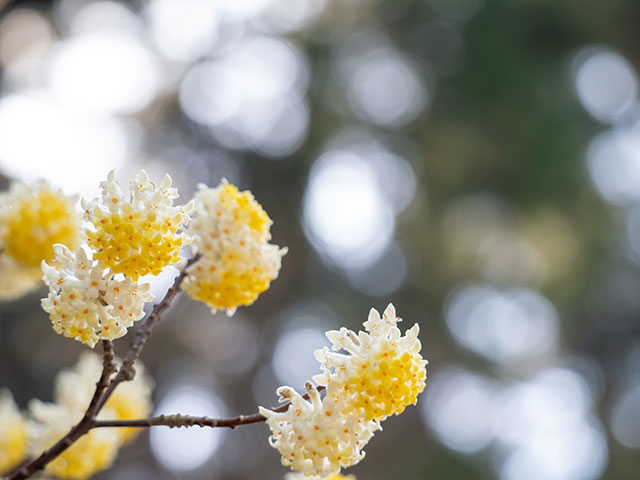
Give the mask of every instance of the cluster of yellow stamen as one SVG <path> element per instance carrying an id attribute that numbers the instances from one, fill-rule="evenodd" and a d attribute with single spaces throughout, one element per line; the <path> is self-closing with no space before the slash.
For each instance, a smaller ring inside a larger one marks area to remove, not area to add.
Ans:
<path id="1" fill-rule="evenodd" d="M 223 309 L 232 314 L 237 307 L 252 304 L 262 292 L 268 289 L 271 281 L 276 278 L 279 272 L 282 257 L 287 251 L 269 243 L 271 221 L 261 206 L 249 191 L 241 192 L 237 188 L 224 180 L 217 188 L 212 189 L 202 185 L 195 197 L 195 215 L 189 226 L 189 233 L 194 237 L 194 249 L 201 254 L 201 259 L 188 270 L 188 276 L 184 283 L 184 289 L 193 298 L 207 303 L 213 311 Z"/>
<path id="2" fill-rule="evenodd" d="M 188 222 L 191 203 L 183 207 L 173 205 L 173 199 L 177 198 L 177 190 L 171 187 L 171 178 L 167 175 L 159 187 L 150 182 L 147 173 L 142 170 L 130 187 L 130 197 L 126 198 L 115 180 L 114 172 L 110 173 L 106 182 L 101 183 L 102 197 L 91 202 L 83 202 L 85 217 L 94 227 L 87 235 L 89 244 L 94 251 L 94 258 L 110 269 L 114 273 L 121 273 L 135 281 L 141 276 L 149 274 L 158 275 L 164 267 L 178 262 L 181 248 L 190 239 L 180 230 Z"/>
<path id="3" fill-rule="evenodd" d="M 3 195 L 0 201 L 1 208 L 0 219 L 0 244 L 3 250 L 3 255 L 8 255 L 25 266 L 38 267 L 42 260 L 50 260 L 53 256 L 53 244 L 63 244 L 75 249 L 80 243 L 81 219 L 75 208 L 76 198 L 64 196 L 61 191 L 52 189 L 46 182 L 42 181 L 33 187 L 17 182 L 13 184 L 8 194 Z"/>
<path id="4" fill-rule="evenodd" d="M 363 361 L 359 367 L 360 371 L 349 377 L 336 379 L 334 387 L 353 399 L 341 413 L 348 414 L 354 411 L 363 411 L 367 420 L 375 419 L 382 420 L 391 415 L 403 413 L 406 406 L 416 404 L 418 395 L 425 387 L 426 372 L 422 358 L 419 354 L 406 352 L 402 353 L 397 348 L 393 348 L 387 340 L 382 340 L 386 345 L 368 361 Z M 360 361 L 354 359 L 354 363 L 357 367 Z"/>
<path id="5" fill-rule="evenodd" d="M 219 193 L 220 209 L 216 210 L 216 217 L 220 218 L 226 213 L 232 216 L 235 224 L 234 230 L 241 230 L 244 225 L 248 226 L 252 234 L 262 241 L 267 241 L 271 238 L 269 230 L 272 222 L 260 204 L 249 191 L 240 192 L 236 186 L 223 180 L 219 187 Z"/>

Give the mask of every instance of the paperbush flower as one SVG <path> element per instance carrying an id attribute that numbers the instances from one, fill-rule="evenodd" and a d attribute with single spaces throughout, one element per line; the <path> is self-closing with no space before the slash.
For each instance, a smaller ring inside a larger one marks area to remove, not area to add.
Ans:
<path id="1" fill-rule="evenodd" d="M 193 247 L 201 256 L 200 260 L 189 268 L 183 287 L 188 294 L 195 299 L 207 303 L 213 311 L 224 309 L 231 315 L 238 306 L 251 305 L 269 286 L 271 281 L 277 277 L 281 266 L 281 259 L 287 250 L 268 243 L 271 237 L 269 230 L 272 222 L 250 192 L 241 192 L 234 186 L 225 180 L 216 188 L 209 188 L 201 184 L 195 198 L 194 218 L 190 222 L 188 230 L 194 239 Z"/>
<path id="2" fill-rule="evenodd" d="M 46 471 L 59 478 L 81 480 L 89 478 L 96 473 L 109 467 L 116 457 L 119 445 L 119 433 L 114 429 L 103 428 L 92 430 L 80 438 L 61 454 L 46 466 Z M 38 400 L 32 400 L 29 406 L 32 419 L 29 425 L 29 431 L 31 454 L 35 456 L 54 445 L 58 441 L 82 418 L 85 410 L 79 411 L 71 410 L 63 405 L 42 402 Z"/>
<path id="3" fill-rule="evenodd" d="M 306 475 L 328 476 L 338 474 L 340 469 L 358 463 L 364 456 L 362 449 L 380 426 L 380 422 L 393 414 L 400 414 L 408 404 L 415 404 L 418 394 L 424 389 L 426 376 L 426 362 L 419 353 L 421 346 L 417 337 L 419 328 L 417 323 L 403 336 L 395 324 L 400 321 L 393 306 L 389 304 L 382 317 L 372 308 L 364 325 L 366 331 L 358 334 L 346 329 L 326 332 L 334 351 L 344 351 L 345 353 L 330 352 L 326 347 L 315 352 L 323 373 L 314 377 L 314 381 L 326 388 L 322 399 L 310 382 L 306 386 L 309 402 L 289 387 L 280 387 L 281 400 L 290 400 L 291 404 L 283 414 L 260 407 L 260 413 L 267 418 L 267 423 L 271 430 L 270 444 L 281 452 L 283 464 Z"/>
<path id="4" fill-rule="evenodd" d="M 94 257 L 113 272 L 123 274 L 135 281 L 141 276 L 149 274 L 158 275 L 164 267 L 180 261 L 179 253 L 183 245 L 190 240 L 181 228 L 189 221 L 189 213 L 192 207 L 191 202 L 184 206 L 174 206 L 172 201 L 178 197 L 177 189 L 171 187 L 171 177 L 167 174 L 159 187 L 150 181 L 146 172 L 142 170 L 130 186 L 130 194 L 125 196 L 115 178 L 115 172 L 111 170 L 106 181 L 101 183 L 102 196 L 90 202 L 82 201 L 85 217 L 94 227 L 87 234 L 89 244 L 95 251 Z"/>
<path id="5" fill-rule="evenodd" d="M 306 389 L 309 397 L 308 401 L 290 387 L 279 387 L 278 392 L 282 401 L 290 400 L 291 404 L 285 412 L 277 412 L 261 407 L 259 412 L 267 418 L 266 422 L 271 430 L 270 444 L 280 452 L 283 465 L 289 466 L 294 470 L 309 475 L 327 476 L 338 474 L 342 468 L 357 464 L 366 455 L 362 450 L 380 426 L 377 421 L 367 421 L 359 416 L 341 415 L 332 396 L 325 396 L 323 400 L 311 383 L 306 383 Z"/>
<path id="6" fill-rule="evenodd" d="M 27 456 L 28 450 L 28 446 L 27 423 L 15 404 L 9 391 L 3 389 L 0 393 L 0 475 L 9 471 Z"/>
<path id="7" fill-rule="evenodd" d="M 4 254 L 10 256 L 17 261 L 32 267 L 38 267 L 42 260 L 50 260 L 54 255 L 53 244 L 63 244 L 74 250 L 79 245 L 81 236 L 81 217 L 76 211 L 76 198 L 66 196 L 59 190 L 52 189 L 44 180 L 32 187 L 19 182 L 13 183 L 8 193 L 0 197 L 0 244 Z"/>
<path id="8" fill-rule="evenodd" d="M 303 474 L 295 473 L 289 473 L 285 475 L 284 480 L 356 480 L 356 477 L 352 475 L 345 476 L 341 474 L 332 475 L 324 477 L 318 476 L 307 476 Z"/>
<path id="9" fill-rule="evenodd" d="M 43 262 L 44 281 L 49 287 L 49 296 L 42 300 L 42 308 L 49 313 L 55 331 L 68 337 L 77 339 L 93 348 L 100 338 L 112 340 L 124 336 L 128 328 L 136 321 L 144 317 L 144 304 L 153 300 L 149 284 L 138 284 L 129 277 L 120 278 L 89 257 L 81 247 L 75 254 L 63 245 L 56 246 L 55 266 Z"/>
<path id="10" fill-rule="evenodd" d="M 381 421 L 393 414 L 400 414 L 408 405 L 416 403 L 418 394 L 422 392 L 425 386 L 427 363 L 420 354 L 421 345 L 418 338 L 419 328 L 417 323 L 403 336 L 395 324 L 402 320 L 396 316 L 395 308 L 390 304 L 385 310 L 382 319 L 376 309 L 371 309 L 368 319 L 364 324 L 365 332 L 356 333 L 343 327 L 340 331 L 328 331 L 327 335 L 334 351 L 345 351 L 347 354 L 331 352 L 327 347 L 316 352 L 316 357 L 321 363 L 324 373 L 314 377 L 314 381 L 328 388 L 328 395 L 336 395 L 341 397 L 341 414 L 363 413 L 366 420 L 376 419 Z"/>
<path id="11" fill-rule="evenodd" d="M 0 255 L 0 301 L 10 301 L 19 298 L 35 289 L 41 284 L 42 272 L 39 267 L 32 267 L 18 262 L 8 255 Z"/>
<path id="12" fill-rule="evenodd" d="M 66 407 L 71 411 L 85 411 L 95 390 L 95 385 L 102 372 L 102 360 L 99 355 L 89 352 L 84 352 L 80 357 L 74 368 L 61 371 L 56 378 L 54 397 L 57 403 Z M 133 380 L 121 384 L 114 391 L 98 416 L 99 419 L 107 418 L 121 420 L 144 418 L 150 415 L 152 411 L 151 397 L 153 382 L 146 374 L 144 367 L 140 364 L 136 364 L 136 374 Z M 121 443 L 127 443 L 133 439 L 140 430 L 135 428 L 116 428 Z"/>

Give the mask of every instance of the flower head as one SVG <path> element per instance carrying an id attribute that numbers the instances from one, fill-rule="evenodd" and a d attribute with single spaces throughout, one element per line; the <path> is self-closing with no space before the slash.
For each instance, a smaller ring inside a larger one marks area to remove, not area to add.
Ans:
<path id="1" fill-rule="evenodd" d="M 92 430 L 81 437 L 60 455 L 46 466 L 47 472 L 59 478 L 79 480 L 87 479 L 96 473 L 109 467 L 116 457 L 119 445 L 119 435 L 115 429 L 102 428 Z M 29 431 L 31 454 L 37 455 L 49 448 L 64 436 L 82 417 L 84 411 L 71 410 L 65 406 L 32 400 L 29 406 L 32 420 L 29 425 Z"/>
<path id="2" fill-rule="evenodd" d="M 211 188 L 201 185 L 195 197 L 195 214 L 189 226 L 189 232 L 194 236 L 194 249 L 201 254 L 200 260 L 190 267 L 184 286 L 185 291 L 192 297 L 208 304 L 212 310 L 225 309 L 230 315 L 240 306 L 251 305 L 279 274 L 282 256 L 286 253 L 286 249 L 268 243 L 271 237 L 269 230 L 272 222 L 250 192 L 241 192 L 234 186 L 224 180 L 217 188 Z"/>
<path id="3" fill-rule="evenodd" d="M 8 255 L 0 255 L 0 301 L 10 301 L 19 298 L 35 289 L 41 285 L 42 273 L 41 269 L 37 267 L 32 267 L 18 262 Z"/>
<path id="4" fill-rule="evenodd" d="M 281 453 L 283 465 L 289 466 L 293 469 L 306 475 L 316 475 L 324 477 L 338 474 L 342 468 L 356 464 L 366 455 L 362 450 L 380 426 L 377 421 L 367 421 L 360 417 L 341 415 L 334 398 L 327 395 L 322 399 L 310 382 L 306 386 L 309 401 L 305 399 L 291 387 L 279 387 L 278 392 L 282 400 L 290 400 L 291 404 L 285 412 L 275 412 L 260 406 L 260 413 L 267 418 L 266 422 L 271 430 L 270 444 Z"/>
<path id="5" fill-rule="evenodd" d="M 55 266 L 43 262 L 44 281 L 49 287 L 49 296 L 42 300 L 42 308 L 49 313 L 55 331 L 70 338 L 74 338 L 92 347 L 101 339 L 111 340 L 124 336 L 131 325 L 144 316 L 144 304 L 153 300 L 149 284 L 138 284 L 129 277 L 119 278 L 87 255 L 81 247 L 74 255 L 66 246 L 56 245 Z"/>
<path id="6" fill-rule="evenodd" d="M 59 190 L 52 189 L 44 180 L 32 187 L 15 181 L 9 192 L 0 198 L 0 245 L 5 253 L 17 261 L 32 267 L 38 267 L 43 260 L 49 261 L 54 255 L 53 244 L 63 244 L 74 250 L 79 244 L 81 237 L 81 217 L 76 211 L 76 198 L 66 196 Z"/>
<path id="7" fill-rule="evenodd" d="M 324 373 L 313 378 L 318 384 L 327 386 L 329 395 L 335 394 L 344 399 L 342 414 L 363 413 L 367 420 L 375 419 L 381 421 L 393 414 L 400 414 L 408 405 L 416 403 L 418 394 L 422 392 L 425 386 L 427 363 L 420 354 L 421 345 L 418 338 L 419 328 L 417 323 L 403 336 L 396 325 L 401 319 L 396 316 L 395 308 L 390 304 L 385 310 L 382 319 L 376 309 L 371 309 L 368 319 L 364 324 L 365 332 L 356 333 L 343 327 L 340 331 L 330 331 L 326 334 L 332 344 L 333 353 L 326 347 L 316 352 L 316 357 L 321 363 Z M 345 350 L 346 354 L 336 352 Z"/>
<path id="8" fill-rule="evenodd" d="M 96 381 L 100 377 L 102 369 L 102 361 L 99 355 L 89 352 L 84 352 L 74 367 L 60 372 L 56 379 L 54 397 L 56 403 L 64 406 L 71 411 L 85 411 L 95 390 Z M 98 419 L 112 419 L 123 420 L 148 417 L 152 410 L 151 397 L 153 382 L 146 374 L 144 367 L 140 364 L 136 364 L 136 374 L 133 380 L 120 384 L 111 396 L 99 414 Z M 129 443 L 136 435 L 139 429 L 133 428 L 116 428 L 121 443 Z"/>
<path id="9" fill-rule="evenodd" d="M 164 267 L 180 261 L 179 253 L 183 245 L 189 242 L 189 238 L 181 229 L 188 221 L 192 203 L 182 206 L 173 206 L 173 200 L 178 197 L 177 189 L 171 187 L 171 177 L 167 174 L 162 183 L 158 186 L 149 180 L 147 173 L 143 169 L 131 184 L 128 197 L 123 193 L 115 179 L 115 172 L 111 170 L 106 181 L 101 183 L 102 193 L 101 197 L 90 202 L 82 202 L 86 220 L 93 224 L 93 229 L 87 233 L 88 243 L 96 252 L 94 257 L 114 273 L 121 273 L 135 281 L 141 276 L 149 274 L 158 275 Z"/>
<path id="10" fill-rule="evenodd" d="M 28 452 L 27 422 L 16 406 L 9 391 L 3 389 L 0 393 L 0 474 L 6 473 L 26 457 Z"/>

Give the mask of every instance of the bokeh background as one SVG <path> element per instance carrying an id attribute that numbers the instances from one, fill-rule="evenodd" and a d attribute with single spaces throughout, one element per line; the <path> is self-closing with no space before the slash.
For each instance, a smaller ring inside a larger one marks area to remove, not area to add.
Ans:
<path id="1" fill-rule="evenodd" d="M 45 178 L 69 192 L 93 198 L 110 168 L 125 182 L 142 167 L 157 179 L 169 171 L 186 202 L 200 181 L 215 186 L 222 177 L 253 191 L 273 219 L 273 242 L 290 247 L 280 277 L 253 307 L 241 309 L 230 319 L 180 296 L 149 342 L 142 359 L 156 380 L 155 410 L 216 416 L 255 412 L 256 406 L 275 404 L 275 387 L 286 383 L 298 388 L 318 370 L 312 351 L 327 344 L 322 332 L 342 325 L 358 328 L 372 305 L 380 309 L 393 301 L 407 326 L 419 322 L 424 355 L 430 360 L 428 385 L 418 405 L 387 421 L 366 449 L 369 456 L 351 471 L 361 480 L 408 479 L 590 480 L 639 478 L 640 466 L 640 118 L 638 87 L 640 2 L 630 0 L 143 0 L 130 2 L 63 0 L 55 2 L 4 2 L 0 23 L 0 171 L 4 180 Z M 281 479 L 284 473 L 278 453 L 267 446 L 267 426 L 255 425 L 233 431 L 156 429 L 142 434 L 100 479 Z M 55 334 L 39 304 L 43 290 L 0 307 L 0 385 L 8 386 L 24 408 L 31 397 L 51 400 L 54 375 L 72 364 L 85 347 Z M 153 286 L 158 297 L 176 274 L 170 268 Z"/>

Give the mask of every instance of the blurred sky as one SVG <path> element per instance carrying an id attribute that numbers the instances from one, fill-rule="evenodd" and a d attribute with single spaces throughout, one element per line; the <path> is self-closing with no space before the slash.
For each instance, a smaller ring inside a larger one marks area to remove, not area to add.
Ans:
<path id="1" fill-rule="evenodd" d="M 186 202 L 200 182 L 215 186 L 222 177 L 254 192 L 273 220 L 273 242 L 290 247 L 280 277 L 253 307 L 241 309 L 230 319 L 180 296 L 150 340 L 142 358 L 156 379 L 155 410 L 215 416 L 255 412 L 256 406 L 275 404 L 275 387 L 286 383 L 298 388 L 318 370 L 312 351 L 328 343 L 322 332 L 343 325 L 358 329 L 371 306 L 381 309 L 393 301 L 406 327 L 419 322 L 424 356 L 430 360 L 428 385 L 417 406 L 386 422 L 367 448 L 368 458 L 351 470 L 360 480 L 409 479 L 589 480 L 638 478 L 640 462 L 640 112 L 638 79 L 640 3 L 632 0 L 145 0 L 127 2 L 65 0 L 6 2 L 0 17 L 0 173 L 5 187 L 10 179 L 30 181 L 43 177 L 70 193 L 93 197 L 111 168 L 124 183 L 143 167 L 156 179 L 169 171 Z M 233 431 L 155 429 L 122 451 L 114 468 L 98 476 L 103 479 L 281 479 L 284 473 L 278 453 L 267 446 L 268 428 L 256 425 Z M 24 408 L 31 397 L 50 400 L 54 373 L 74 363 L 82 347 L 54 334 L 38 304 L 43 290 L 16 302 L 0 305 L 0 385 L 7 385 Z M 176 272 L 170 268 L 153 285 L 160 297 Z"/>

